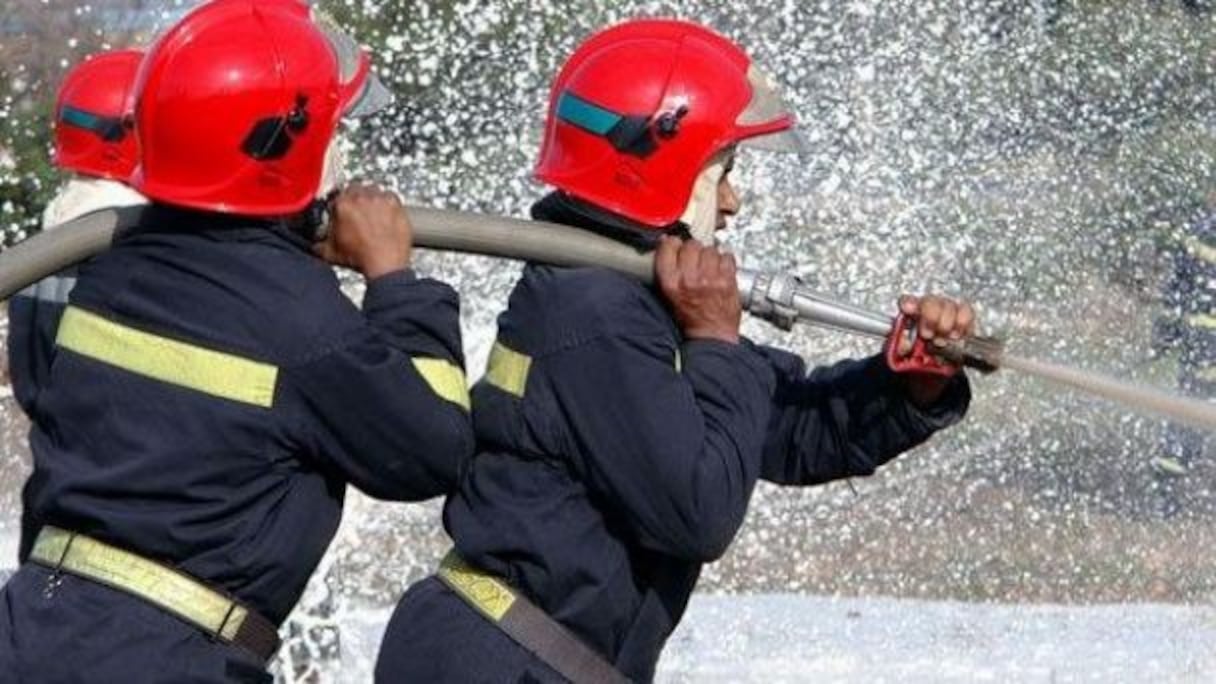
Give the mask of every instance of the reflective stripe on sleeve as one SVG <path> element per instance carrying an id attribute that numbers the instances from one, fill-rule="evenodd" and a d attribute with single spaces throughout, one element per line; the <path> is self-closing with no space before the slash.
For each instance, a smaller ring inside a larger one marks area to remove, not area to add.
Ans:
<path id="1" fill-rule="evenodd" d="M 460 368 L 448 361 L 442 359 L 417 357 L 411 359 L 413 366 L 428 384 L 434 393 L 445 400 L 458 405 L 467 411 L 470 410 L 471 404 L 465 374 Z"/>
<path id="2" fill-rule="evenodd" d="M 525 394 L 527 381 L 532 361 L 531 357 L 508 348 L 500 342 L 496 342 L 490 355 L 485 379 L 492 385 L 519 398 L 523 398 Z"/>

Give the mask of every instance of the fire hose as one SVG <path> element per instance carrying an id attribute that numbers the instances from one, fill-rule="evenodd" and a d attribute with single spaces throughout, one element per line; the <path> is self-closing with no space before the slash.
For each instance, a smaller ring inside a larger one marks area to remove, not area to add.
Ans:
<path id="1" fill-rule="evenodd" d="M 890 339 L 893 330 L 906 329 L 914 346 L 908 357 L 894 354 L 894 344 L 888 344 L 888 360 L 897 371 L 913 367 L 935 373 L 946 367 L 939 359 L 988 372 L 1001 368 L 1016 369 L 1144 411 L 1154 412 L 1205 429 L 1216 430 L 1216 405 L 1130 384 L 1123 381 L 1007 354 L 1001 340 L 979 336 L 949 343 L 945 348 L 930 348 L 914 336 L 914 328 L 909 321 L 848 305 L 815 293 L 793 276 L 740 269 L 738 276 L 741 302 L 746 311 L 783 329 L 805 323 L 880 339 Z M 649 283 L 654 282 L 653 255 L 588 231 L 551 223 L 421 207 L 408 208 L 418 247 L 574 267 L 592 266 L 610 268 Z M 140 208 L 102 210 L 41 233 L 0 253 L 0 299 L 7 299 L 25 287 L 108 249 L 123 233 L 139 223 Z"/>

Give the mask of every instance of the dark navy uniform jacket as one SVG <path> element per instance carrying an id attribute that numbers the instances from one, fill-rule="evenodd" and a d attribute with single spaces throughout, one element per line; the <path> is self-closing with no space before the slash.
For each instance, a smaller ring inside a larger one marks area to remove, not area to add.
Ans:
<path id="1" fill-rule="evenodd" d="M 8 303 L 7 357 L 9 380 L 15 400 L 28 416 L 32 410 L 39 389 L 46 386 L 54 353 L 55 338 L 60 320 L 66 307 L 69 295 L 76 282 L 77 270 L 73 268 L 47 278 L 23 290 L 11 298 Z M 23 560 L 38 531 L 38 523 L 27 509 L 22 511 L 20 554 Z"/>
<path id="2" fill-rule="evenodd" d="M 277 623 L 291 610 L 336 530 L 347 482 L 382 500 L 421 500 L 448 492 L 474 447 L 465 389 L 456 292 L 445 285 L 402 271 L 369 282 L 362 312 L 342 294 L 332 269 L 309 253 L 309 244 L 279 225 L 157 208 L 114 248 L 82 266 L 51 355 L 29 354 L 30 366 L 13 368 L 30 386 L 18 393 L 31 418 L 34 471 L 24 491 L 25 531 L 21 553 L 27 557 L 37 527 L 54 524 L 170 564 L 233 595 Z M 39 326 L 16 312 L 14 333 Z"/>
<path id="3" fill-rule="evenodd" d="M 50 359 L 54 352 L 54 341 L 60 319 L 66 306 L 68 296 L 76 280 L 76 269 L 71 269 L 38 282 L 15 295 L 8 301 L 8 333 L 7 346 L 9 379 L 18 405 L 28 413 L 39 388 L 45 386 L 50 367 Z"/>
<path id="4" fill-rule="evenodd" d="M 799 486 L 866 474 L 961 418 L 969 402 L 969 385 L 960 374 L 936 407 L 922 411 L 907 401 L 899 380 L 879 357 L 843 363 L 809 373 L 798 356 L 756 345 L 684 339 L 655 291 L 625 276 L 604 270 L 528 266 L 499 321 L 499 337 L 485 377 L 472 391 L 479 452 L 445 510 L 445 524 L 464 560 L 506 579 L 636 681 L 651 680 L 664 643 L 682 616 L 703 564 L 721 557 L 740 527 L 757 479 Z M 540 204 L 537 217 L 580 224 L 551 200 Z M 420 654 L 445 645 L 415 645 Z"/>

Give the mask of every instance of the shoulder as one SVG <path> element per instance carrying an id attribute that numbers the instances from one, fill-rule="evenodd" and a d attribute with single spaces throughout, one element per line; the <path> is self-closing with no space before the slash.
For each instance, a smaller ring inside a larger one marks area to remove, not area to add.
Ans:
<path id="1" fill-rule="evenodd" d="M 607 269 L 593 268 L 559 268 L 532 266 L 527 269 L 511 297 L 508 309 L 500 324 L 536 341 L 531 346 L 539 353 L 605 336 L 648 338 L 658 337 L 675 339 L 678 335 L 674 322 L 659 297 L 652 289 L 632 278 Z"/>
<path id="2" fill-rule="evenodd" d="M 130 237 L 86 265 L 72 299 L 98 310 L 108 310 L 184 333 L 194 339 L 216 342 L 283 363 L 293 363 L 307 359 L 321 349 L 332 348 L 359 331 L 364 319 L 344 290 L 332 268 L 303 251 L 252 231 L 244 235 L 169 230 L 144 232 Z"/>

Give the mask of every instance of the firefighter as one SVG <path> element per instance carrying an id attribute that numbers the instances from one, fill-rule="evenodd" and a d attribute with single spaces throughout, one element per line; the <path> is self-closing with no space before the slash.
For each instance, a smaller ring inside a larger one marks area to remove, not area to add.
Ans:
<path id="1" fill-rule="evenodd" d="M 116 50 L 91 57 L 69 71 L 58 91 L 52 140 L 53 163 L 70 175 L 44 211 L 42 223 L 45 230 L 102 209 L 143 206 L 148 200 L 126 184 L 135 168 L 137 152 L 134 135 L 123 120 L 142 53 L 135 50 Z M 10 377 L 17 402 L 26 411 L 34 400 L 33 391 L 46 382 L 58 324 L 76 276 L 74 268 L 46 279 L 15 295 L 9 302 L 9 335 L 7 347 Z"/>
<path id="2" fill-rule="evenodd" d="M 1154 350 L 1161 352 L 1174 348 L 1178 349 L 1178 387 L 1185 394 L 1201 398 L 1216 398 L 1216 244 L 1216 213 L 1212 213 L 1212 207 L 1216 207 L 1216 196 L 1208 200 L 1208 214 L 1189 226 L 1182 245 L 1172 255 L 1172 270 L 1165 284 L 1164 301 L 1167 311 L 1154 325 Z M 1207 440 L 1203 431 L 1172 423 L 1166 426 L 1162 450 L 1150 460 L 1160 497 L 1161 515 L 1172 518 L 1183 509 L 1182 482 L 1204 455 Z"/>
<path id="3" fill-rule="evenodd" d="M 657 289 L 604 269 L 528 266 L 509 299 L 484 378 L 472 390 L 478 450 L 457 491 L 448 497 L 443 521 L 456 546 L 436 575 L 409 588 L 390 620 L 376 667 L 381 682 L 606 682 L 652 680 L 664 643 L 680 620 L 703 565 L 722 556 L 741 525 L 756 480 L 803 486 L 866 474 L 963 417 L 970 398 L 966 377 L 894 374 L 880 355 L 807 372 L 801 358 L 742 339 L 734 258 L 713 247 L 714 235 L 741 206 L 729 179 L 738 145 L 793 148 L 792 121 L 769 78 L 732 42 L 703 27 L 684 22 L 643 20 L 608 28 L 580 46 L 555 81 L 537 176 L 557 190 L 534 206 L 533 218 L 584 228 L 656 252 Z M 906 297 L 899 306 L 919 320 L 920 334 L 937 342 L 972 334 L 976 319 L 970 306 L 935 297 Z"/>
<path id="4" fill-rule="evenodd" d="M 144 57 L 135 85 L 133 123 L 141 158 L 130 184 L 153 203 L 112 249 L 82 266 L 58 329 L 50 372 L 29 406 L 34 470 L 23 492 L 25 515 L 39 529 L 22 552 L 22 565 L 0 593 L 0 672 L 20 682 L 270 682 L 265 666 L 278 647 L 277 628 L 291 610 L 337 529 L 347 483 L 381 499 L 414 501 L 446 493 L 474 449 L 454 290 L 412 273 L 409 221 L 396 197 L 371 187 L 347 188 L 334 202 L 332 226 L 323 242 L 314 242 L 318 202 L 340 181 L 336 135 L 341 118 L 364 115 L 388 96 L 371 75 L 368 57 L 353 41 L 318 22 L 301 0 L 215 0 L 201 6 L 162 36 Z M 367 280 L 362 312 L 343 295 L 331 264 L 352 268 Z"/>
<path id="5" fill-rule="evenodd" d="M 52 230 L 64 223 L 99 210 L 139 208 L 148 201 L 126 184 L 135 168 L 137 153 L 133 132 L 123 121 L 135 76 L 143 54 L 135 50 L 116 50 L 91 57 L 69 71 L 57 95 L 52 141 L 54 165 L 71 174 L 43 212 L 43 229 Z M 38 389 L 47 383 L 57 328 L 78 273 L 71 267 L 20 292 L 10 300 L 7 348 L 9 378 L 17 404 L 28 414 Z M 31 543 L 37 531 L 35 523 L 24 514 L 19 549 Z"/>

